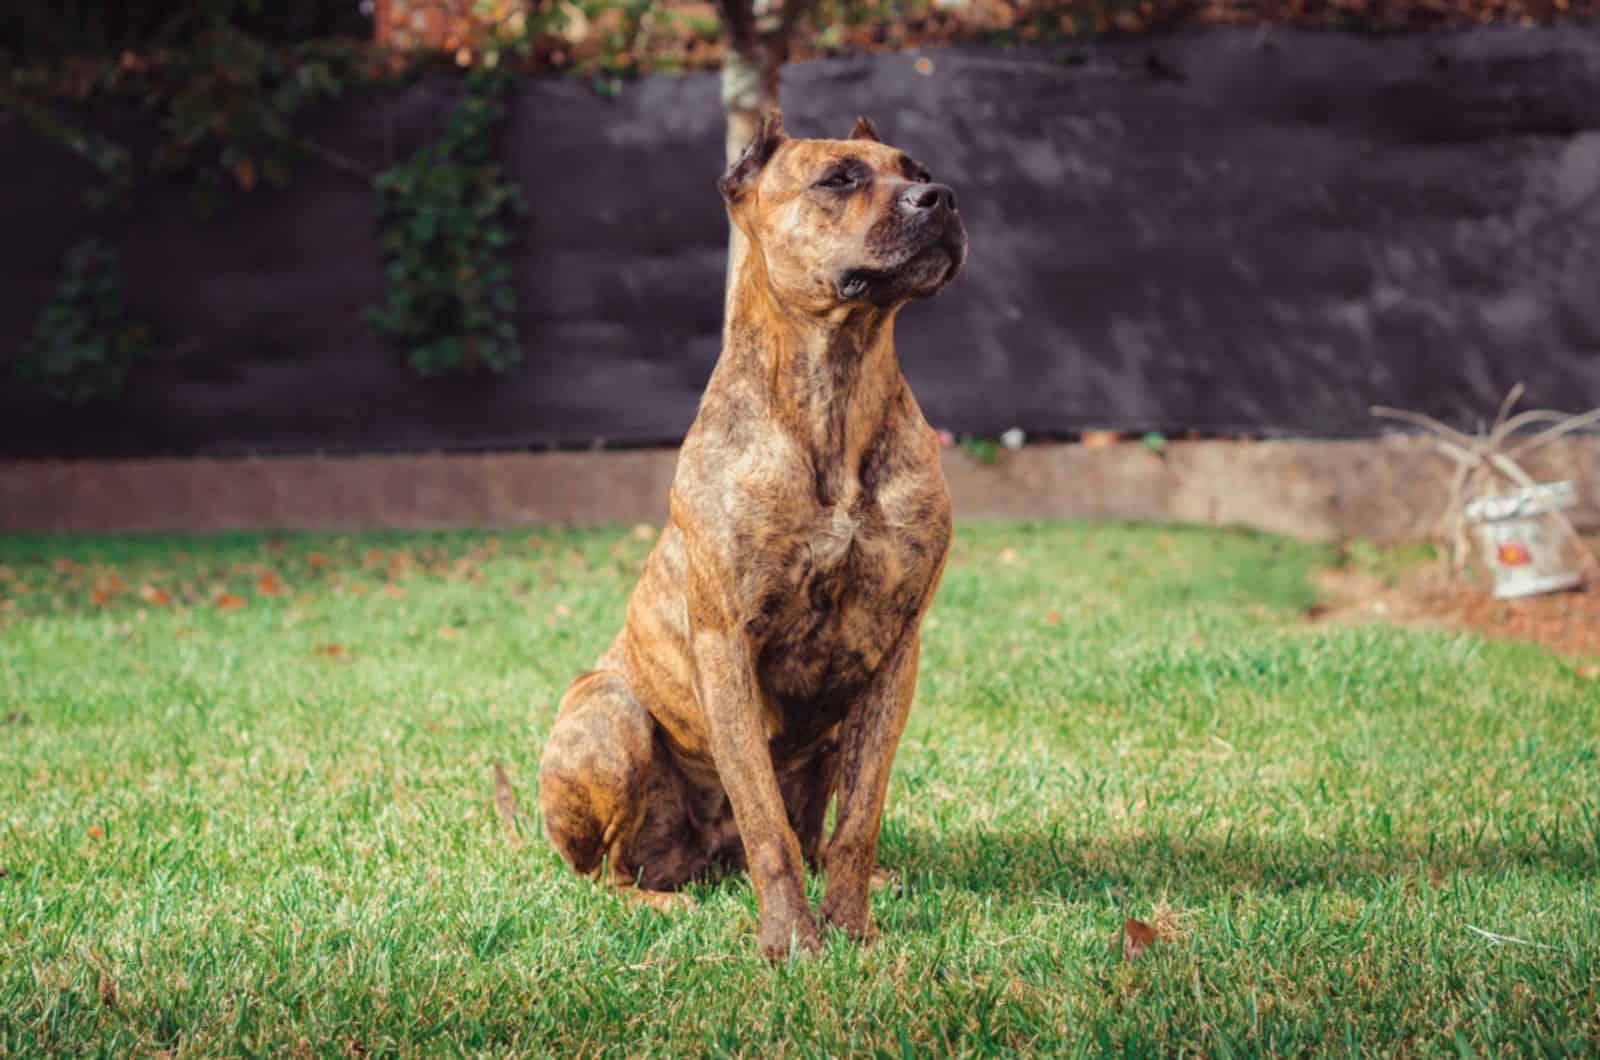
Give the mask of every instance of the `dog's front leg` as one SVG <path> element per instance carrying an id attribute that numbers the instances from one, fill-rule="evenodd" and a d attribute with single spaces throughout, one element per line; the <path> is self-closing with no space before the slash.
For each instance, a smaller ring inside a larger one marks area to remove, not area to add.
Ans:
<path id="1" fill-rule="evenodd" d="M 805 897 L 801 848 L 787 816 L 761 716 L 752 649 L 722 587 L 727 581 L 706 576 L 690 562 L 688 604 L 695 692 L 704 715 L 713 760 L 732 807 L 758 903 L 759 943 L 764 956 L 778 961 L 796 950 L 815 953 L 821 949 L 819 932 Z"/>
<path id="2" fill-rule="evenodd" d="M 869 906 L 869 894 L 891 765 L 911 708 L 917 671 L 919 642 L 914 632 L 902 649 L 895 652 L 866 695 L 848 717 L 841 738 L 835 828 L 827 843 L 822 861 L 826 874 L 826 890 L 822 908 L 823 920 L 857 940 L 868 940 L 872 934 Z"/>

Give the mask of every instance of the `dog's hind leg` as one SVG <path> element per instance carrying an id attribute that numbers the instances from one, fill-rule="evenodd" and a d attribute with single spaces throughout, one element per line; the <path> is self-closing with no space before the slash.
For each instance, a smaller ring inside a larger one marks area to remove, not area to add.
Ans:
<path id="1" fill-rule="evenodd" d="M 688 807 L 684 781 L 659 736 L 654 719 L 633 694 L 621 672 L 602 670 L 579 675 L 566 691 L 542 756 L 539 781 L 544 833 L 569 867 L 577 874 L 604 882 L 657 909 L 687 904 L 685 897 L 667 894 L 699 873 L 707 863 Z"/>

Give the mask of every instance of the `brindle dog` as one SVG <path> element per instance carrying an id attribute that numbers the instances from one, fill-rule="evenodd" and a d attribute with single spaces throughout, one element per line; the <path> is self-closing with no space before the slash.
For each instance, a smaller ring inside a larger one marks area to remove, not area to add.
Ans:
<path id="1" fill-rule="evenodd" d="M 657 906 L 672 903 L 668 893 L 715 864 L 747 865 L 758 899 L 760 949 L 770 958 L 820 949 L 819 932 L 803 891 L 803 862 L 827 874 L 821 919 L 859 940 L 870 937 L 869 890 L 890 768 L 911 705 L 918 659 L 919 625 L 942 572 L 951 532 L 950 505 L 937 442 L 900 372 L 892 339 L 894 319 L 907 300 L 932 295 L 957 275 L 967 244 L 953 192 L 901 151 L 882 143 L 864 118 L 844 141 L 788 139 L 775 112 L 719 183 L 732 221 L 743 235 L 732 263 L 723 349 L 678 459 L 668 519 L 628 605 L 625 626 L 593 670 L 574 679 L 562 701 L 540 765 L 540 796 L 546 835 L 575 873 L 598 876 Z M 836 825 L 825 844 L 822 836 L 827 805 L 837 792 Z"/>

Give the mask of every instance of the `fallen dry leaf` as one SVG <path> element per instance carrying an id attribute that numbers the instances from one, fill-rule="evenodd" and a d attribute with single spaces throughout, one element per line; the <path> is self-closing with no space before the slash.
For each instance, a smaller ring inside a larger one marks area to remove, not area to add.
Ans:
<path id="1" fill-rule="evenodd" d="M 1052 609 L 1046 614 L 1045 621 L 1047 625 L 1055 626 L 1060 624 L 1061 620 L 1061 614 L 1056 610 Z"/>
<path id="2" fill-rule="evenodd" d="M 399 586 L 392 583 L 387 583 L 384 587 L 385 594 L 395 599 L 403 598 L 406 594 L 404 589 Z"/>
<path id="3" fill-rule="evenodd" d="M 554 608 L 554 613 L 560 617 L 569 617 L 571 614 L 571 608 L 564 604 L 558 603 Z"/>
<path id="4" fill-rule="evenodd" d="M 542 548 L 544 543 L 540 537 L 536 534 L 532 534 L 525 540 L 529 548 L 535 550 Z"/>
<path id="5" fill-rule="evenodd" d="M 321 552 L 311 552 L 306 557 L 306 562 L 312 569 L 319 570 L 326 566 L 326 557 Z"/>
<path id="6" fill-rule="evenodd" d="M 1116 444 L 1120 438 L 1119 432 L 1106 430 L 1092 430 L 1083 432 L 1080 438 L 1080 444 L 1084 447 L 1090 449 L 1100 449 L 1109 447 Z"/>
<path id="7" fill-rule="evenodd" d="M 220 610 L 235 610 L 240 609 L 246 606 L 245 600 L 241 597 L 235 594 L 229 593 L 224 593 L 216 599 L 215 606 Z"/>
<path id="8" fill-rule="evenodd" d="M 100 826 L 97 825 L 89 827 L 88 834 L 92 839 L 102 839 L 104 835 L 103 829 Z"/>
<path id="9" fill-rule="evenodd" d="M 170 596 L 166 591 L 150 585 L 146 585 L 140 588 L 139 594 L 142 600 L 153 606 L 166 606 L 170 604 L 171 600 Z"/>
<path id="10" fill-rule="evenodd" d="M 334 643 L 317 644 L 312 650 L 312 654 L 337 659 L 346 657 L 348 651 L 340 644 Z"/>
<path id="11" fill-rule="evenodd" d="M 999 553 L 998 558 L 1001 563 L 1008 564 L 1012 564 L 1017 561 L 1018 555 L 1014 548 L 1006 547 Z"/>
<path id="12" fill-rule="evenodd" d="M 116 1009 L 118 1005 L 118 991 L 115 983 L 107 972 L 102 970 L 99 975 L 98 984 L 98 993 L 103 1003 L 107 1008 Z"/>
<path id="13" fill-rule="evenodd" d="M 1119 948 L 1122 960 L 1131 961 L 1145 949 L 1157 941 L 1157 935 L 1154 929 L 1139 920 L 1126 918 L 1118 939 L 1113 942 L 1114 952 Z"/>
<path id="14" fill-rule="evenodd" d="M 516 821 L 521 815 L 515 792 L 508 777 L 498 761 L 491 762 L 493 781 L 493 788 L 495 808 L 505 830 L 513 838 L 517 837 Z"/>
<path id="15" fill-rule="evenodd" d="M 1593 680 L 1600 679 L 1600 664 L 1585 664 L 1578 666 L 1577 671 L 1578 675 L 1586 679 Z"/>
<path id="16" fill-rule="evenodd" d="M 91 602 L 96 606 L 103 606 L 109 598 L 107 592 L 101 589 L 93 589 L 91 595 Z"/>
<path id="17" fill-rule="evenodd" d="M 273 596 L 279 596 L 285 594 L 286 588 L 279 578 L 274 574 L 269 572 L 261 575 L 257 578 L 256 585 L 257 592 L 262 595 Z"/>
<path id="18" fill-rule="evenodd" d="M 439 628 L 437 632 L 439 637 L 449 640 L 454 639 L 459 635 L 459 631 L 453 627 L 447 626 Z"/>

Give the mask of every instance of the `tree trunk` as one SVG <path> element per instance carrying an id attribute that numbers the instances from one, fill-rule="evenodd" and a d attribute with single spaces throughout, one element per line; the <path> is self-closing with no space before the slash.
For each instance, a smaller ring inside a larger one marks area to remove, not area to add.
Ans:
<path id="1" fill-rule="evenodd" d="M 779 72 L 782 59 L 764 42 L 756 39 L 748 48 L 729 47 L 725 50 L 721 72 L 721 94 L 727 120 L 725 147 L 725 160 L 730 166 L 757 132 L 763 114 L 779 105 Z"/>
<path id="2" fill-rule="evenodd" d="M 721 73 L 721 97 L 726 116 L 725 163 L 731 166 L 758 130 L 762 116 L 779 105 L 779 74 L 789 52 L 790 39 L 797 19 L 809 7 L 811 0 L 721 0 L 719 7 L 725 40 Z M 729 278 L 743 251 L 743 235 L 730 224 Z"/>

